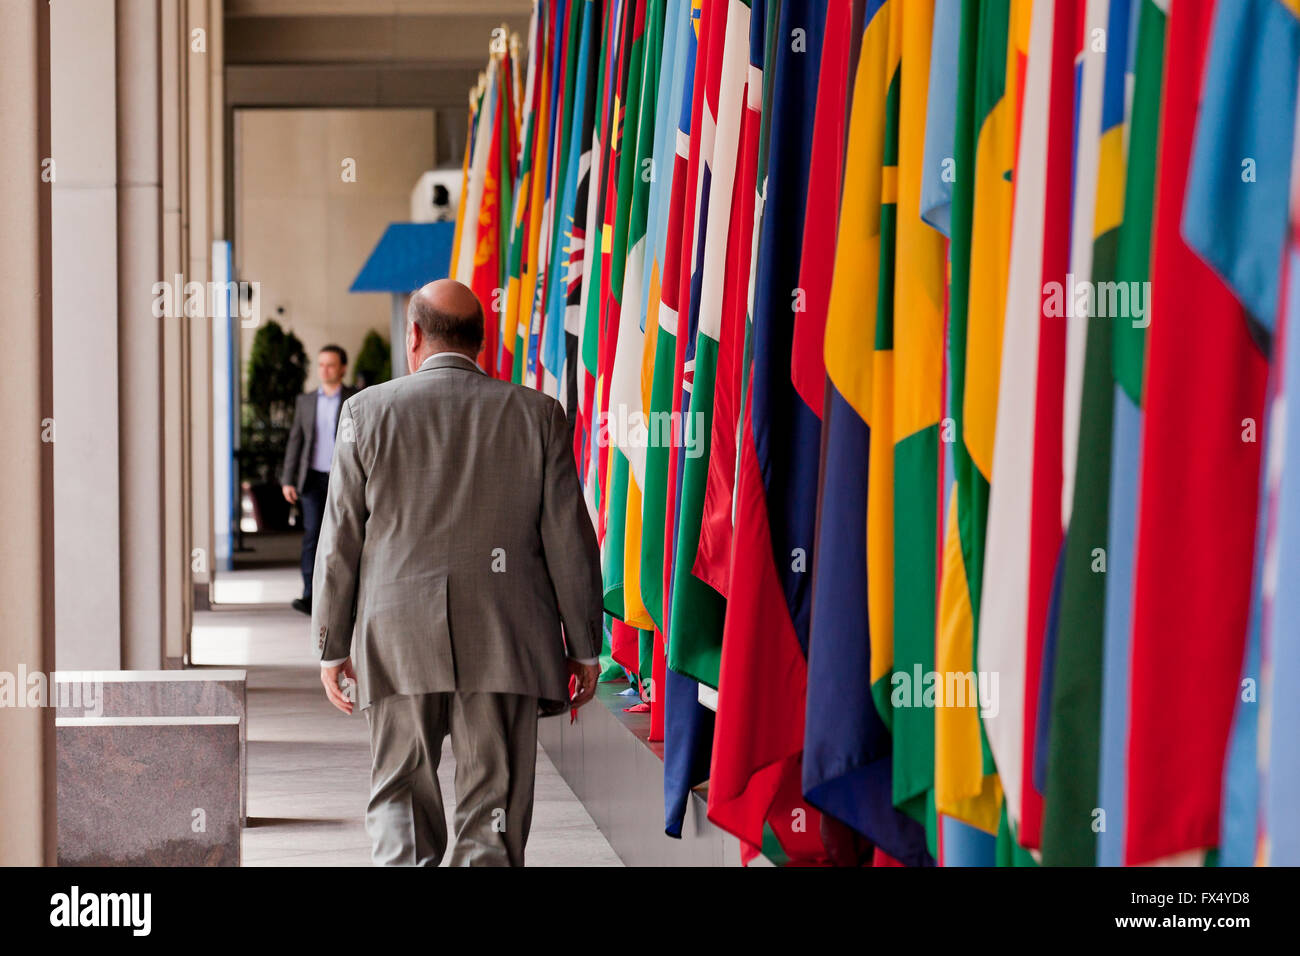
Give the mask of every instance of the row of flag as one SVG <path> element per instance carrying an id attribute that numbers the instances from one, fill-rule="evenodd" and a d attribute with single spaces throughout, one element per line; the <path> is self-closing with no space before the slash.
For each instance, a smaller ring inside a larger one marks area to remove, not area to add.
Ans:
<path id="1" fill-rule="evenodd" d="M 1299 367 L 1300 212 L 1296 97 L 1300 73 L 1300 3 L 1295 0 L 535 0 L 526 49 L 497 40 L 471 106 L 452 274 L 477 291 L 491 316 L 481 365 L 491 374 L 546 391 L 563 402 L 601 551 L 611 668 L 634 674 L 664 749 L 665 832 L 679 836 L 690 789 L 706 788 L 709 819 L 740 838 L 745 859 L 761 851 L 795 863 L 962 865 L 1300 864 L 1300 414 L 1287 414 L 1287 380 Z"/>

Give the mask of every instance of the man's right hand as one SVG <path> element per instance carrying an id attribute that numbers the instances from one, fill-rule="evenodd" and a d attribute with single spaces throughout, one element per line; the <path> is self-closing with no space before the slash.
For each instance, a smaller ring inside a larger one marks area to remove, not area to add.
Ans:
<path id="1" fill-rule="evenodd" d="M 340 685 L 340 676 L 348 678 L 355 682 L 356 676 L 350 657 L 341 663 L 330 667 L 322 665 L 320 669 L 321 682 L 324 686 L 329 701 L 338 709 L 346 714 L 351 715 L 354 708 L 354 702 L 352 696 L 345 694 L 344 690 Z"/>
<path id="2" fill-rule="evenodd" d="M 296 488 L 292 485 L 287 484 L 282 486 L 282 492 L 285 500 L 291 504 L 297 503 L 298 495 Z"/>
<path id="3" fill-rule="evenodd" d="M 577 678 L 577 692 L 569 704 L 573 709 L 577 709 L 592 699 L 595 693 L 600 671 L 599 664 L 585 664 L 572 659 L 567 659 L 569 674 Z"/>

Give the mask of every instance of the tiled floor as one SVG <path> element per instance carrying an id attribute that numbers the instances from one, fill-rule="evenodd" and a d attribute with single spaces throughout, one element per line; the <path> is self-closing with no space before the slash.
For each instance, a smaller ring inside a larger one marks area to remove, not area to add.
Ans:
<path id="1" fill-rule="evenodd" d="M 369 844 L 362 818 L 367 797 L 369 774 L 369 751 L 366 721 L 360 713 L 350 718 L 329 706 L 319 682 L 318 665 L 310 656 L 307 618 L 287 607 L 228 607 L 196 614 L 192 648 L 196 666 L 245 667 L 248 671 L 248 827 L 243 834 L 243 861 L 250 866 L 303 865 L 307 866 L 370 865 Z M 539 747 L 535 809 L 527 857 L 530 866 L 618 866 L 622 864 L 579 801 Z M 228 585 L 234 592 L 256 593 L 271 576 L 260 570 L 227 573 Z M 454 758 L 447 740 L 439 770 L 449 817 L 454 805 Z"/>
<path id="2" fill-rule="evenodd" d="M 279 604 L 286 605 L 301 594 L 303 585 L 300 571 L 296 568 L 282 567 L 220 574 L 213 586 L 213 601 L 220 605 Z"/>

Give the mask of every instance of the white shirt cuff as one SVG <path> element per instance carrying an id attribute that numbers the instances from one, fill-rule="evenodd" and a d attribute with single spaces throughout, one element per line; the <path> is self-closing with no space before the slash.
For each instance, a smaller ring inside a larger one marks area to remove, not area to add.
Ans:
<path id="1" fill-rule="evenodd" d="M 327 661 L 323 659 L 320 663 L 322 668 L 334 667 L 342 664 L 349 659 L 345 657 L 345 658 Z"/>
<path id="2" fill-rule="evenodd" d="M 585 658 L 583 659 L 571 658 L 578 663 L 586 665 L 595 665 L 599 663 L 599 657 L 595 658 Z"/>

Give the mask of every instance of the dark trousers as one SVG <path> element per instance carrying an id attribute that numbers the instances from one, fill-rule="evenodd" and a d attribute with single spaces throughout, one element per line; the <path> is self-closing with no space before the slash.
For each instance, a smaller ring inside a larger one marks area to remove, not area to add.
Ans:
<path id="1" fill-rule="evenodd" d="M 318 540 L 325 508 L 328 480 L 328 472 L 309 470 L 300 497 L 300 501 L 304 527 L 302 546 L 301 567 L 304 584 L 304 599 L 310 602 L 312 598 L 312 580 Z"/>

